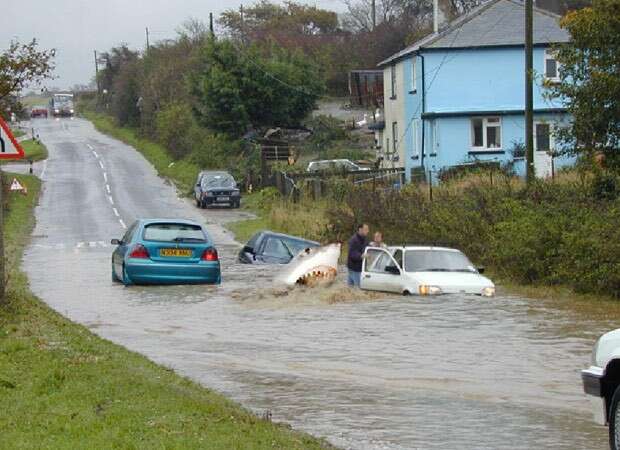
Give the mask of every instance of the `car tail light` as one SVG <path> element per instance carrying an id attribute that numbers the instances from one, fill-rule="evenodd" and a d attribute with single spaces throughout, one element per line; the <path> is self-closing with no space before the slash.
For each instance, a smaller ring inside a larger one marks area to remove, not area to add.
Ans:
<path id="1" fill-rule="evenodd" d="M 201 259 L 205 261 L 218 261 L 218 254 L 216 249 L 212 248 L 207 248 L 203 253 Z"/>
<path id="2" fill-rule="evenodd" d="M 142 259 L 146 259 L 150 258 L 148 251 L 142 244 L 136 244 L 133 248 L 129 256 L 131 258 Z"/>

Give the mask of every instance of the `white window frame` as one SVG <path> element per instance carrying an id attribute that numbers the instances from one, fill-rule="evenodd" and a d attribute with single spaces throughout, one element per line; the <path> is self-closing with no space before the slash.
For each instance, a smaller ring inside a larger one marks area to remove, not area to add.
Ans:
<path id="1" fill-rule="evenodd" d="M 397 97 L 397 86 L 396 81 L 397 83 L 396 74 L 397 70 L 396 69 L 396 64 L 392 64 L 390 69 L 391 95 L 390 99 L 396 99 Z"/>
<path id="2" fill-rule="evenodd" d="M 417 67 L 415 55 L 411 60 L 412 64 L 411 67 L 412 71 L 411 82 L 412 84 L 411 88 L 411 92 L 412 94 L 417 92 L 417 76 L 416 69 Z"/>
<path id="3" fill-rule="evenodd" d="M 544 79 L 548 81 L 555 82 L 561 82 L 560 75 L 560 64 L 557 60 L 557 56 L 552 49 L 544 49 L 543 69 Z M 552 77 L 547 76 L 547 60 L 554 60 L 556 64 L 556 76 Z"/>
<path id="4" fill-rule="evenodd" d="M 556 127 L 556 123 L 552 121 L 539 120 L 534 122 L 533 127 L 533 138 L 534 152 L 538 151 L 537 133 L 536 133 L 538 125 L 549 125 L 549 150 L 547 151 L 554 152 L 555 150 L 555 140 L 554 135 Z"/>
<path id="5" fill-rule="evenodd" d="M 392 122 L 392 149 L 391 153 L 397 153 L 398 151 L 399 139 L 400 141 L 398 134 L 399 130 L 398 129 L 398 123 L 399 122 L 396 121 Z"/>
<path id="6" fill-rule="evenodd" d="M 490 116 L 482 117 L 479 116 L 470 118 L 470 146 L 472 151 L 483 152 L 491 152 L 502 151 L 504 134 L 502 128 L 503 122 L 501 116 Z M 500 137 L 500 143 L 499 147 L 488 147 L 487 136 L 487 128 L 491 126 L 494 127 L 499 127 Z M 482 120 L 482 130 L 483 146 L 474 146 L 474 140 L 475 136 L 474 129 L 474 120 Z M 490 123 L 493 125 L 489 125 L 489 120 L 495 120 L 495 119 L 499 121 Z"/>

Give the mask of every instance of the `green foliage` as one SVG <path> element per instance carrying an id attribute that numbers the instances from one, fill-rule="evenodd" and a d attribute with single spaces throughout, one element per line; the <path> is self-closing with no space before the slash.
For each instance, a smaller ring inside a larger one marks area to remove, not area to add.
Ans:
<path id="1" fill-rule="evenodd" d="M 323 83 L 318 69 L 299 53 L 289 53 L 275 46 L 263 51 L 256 46 L 240 49 L 230 41 L 218 42 L 211 40 L 204 46 L 199 57 L 201 64 L 196 73 L 191 78 L 192 92 L 195 98 L 194 108 L 201 124 L 206 127 L 233 135 L 240 136 L 251 127 L 270 126 L 296 126 L 313 108 L 319 95 L 323 90 Z"/>
<path id="2" fill-rule="evenodd" d="M 569 12 L 560 22 L 571 34 L 572 42 L 558 47 L 558 60 L 561 65 L 561 83 L 549 84 L 550 96 L 563 99 L 574 119 L 568 127 L 559 131 L 559 136 L 572 153 L 584 153 L 600 152 L 608 156 L 607 161 L 608 165 L 620 168 L 620 160 L 617 156 L 620 145 L 620 9 L 617 0 L 594 0 L 591 6 L 578 11 Z"/>

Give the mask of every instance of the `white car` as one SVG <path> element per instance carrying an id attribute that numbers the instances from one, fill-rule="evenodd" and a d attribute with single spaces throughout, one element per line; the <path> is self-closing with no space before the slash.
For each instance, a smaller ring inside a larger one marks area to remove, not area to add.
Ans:
<path id="1" fill-rule="evenodd" d="M 332 160 L 325 160 L 313 161 L 308 164 L 306 171 L 309 172 L 346 172 L 369 171 L 369 168 L 365 167 L 362 167 L 347 159 L 336 159 Z"/>
<path id="2" fill-rule="evenodd" d="M 495 296 L 495 286 L 492 281 L 480 274 L 483 270 L 475 267 L 461 251 L 449 248 L 424 246 L 405 246 L 381 248 L 368 247 L 365 252 L 362 270 L 361 283 L 361 289 L 399 293 L 406 295 L 434 295 L 460 293 L 481 295 L 487 297 Z"/>
<path id="3" fill-rule="evenodd" d="M 620 328 L 600 336 L 594 347 L 592 357 L 592 365 L 587 369 L 582 371 L 582 379 L 585 392 L 593 397 L 593 404 L 595 421 L 601 425 L 609 425 L 610 449 L 615 450 L 620 450 L 620 412 L 618 407 L 620 402 Z"/>

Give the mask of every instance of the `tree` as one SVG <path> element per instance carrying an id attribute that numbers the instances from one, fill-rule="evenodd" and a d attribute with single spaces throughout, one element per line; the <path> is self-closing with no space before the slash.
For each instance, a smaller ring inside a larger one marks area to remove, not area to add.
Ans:
<path id="1" fill-rule="evenodd" d="M 609 166 L 620 168 L 620 157 L 618 153 L 620 146 L 620 2 L 616 0 L 594 0 L 592 6 L 578 11 L 569 12 L 561 21 L 561 25 L 569 31 L 572 39 L 570 43 L 557 47 L 557 58 L 560 65 L 561 83 L 547 83 L 550 97 L 561 99 L 574 119 L 569 126 L 558 131 L 558 135 L 568 152 L 575 154 L 599 152 L 604 155 Z"/>
<path id="2" fill-rule="evenodd" d="M 52 77 L 53 65 L 53 58 L 55 54 L 55 50 L 39 50 L 37 41 L 34 39 L 27 44 L 21 44 L 17 41 L 11 41 L 8 48 L 0 54 L 0 115 L 9 109 L 14 110 L 19 109 L 18 98 L 19 93 L 25 88 L 41 81 Z"/>
<path id="3" fill-rule="evenodd" d="M 318 68 L 299 52 L 292 53 L 274 45 L 267 49 L 261 49 L 255 45 L 241 49 L 230 41 L 209 41 L 205 46 L 200 57 L 200 67 L 190 78 L 194 103 L 194 110 L 200 123 L 204 126 L 213 130 L 225 132 L 235 136 L 241 135 L 251 127 L 270 126 L 296 126 L 313 109 L 317 100 L 324 90 L 323 80 Z"/>

